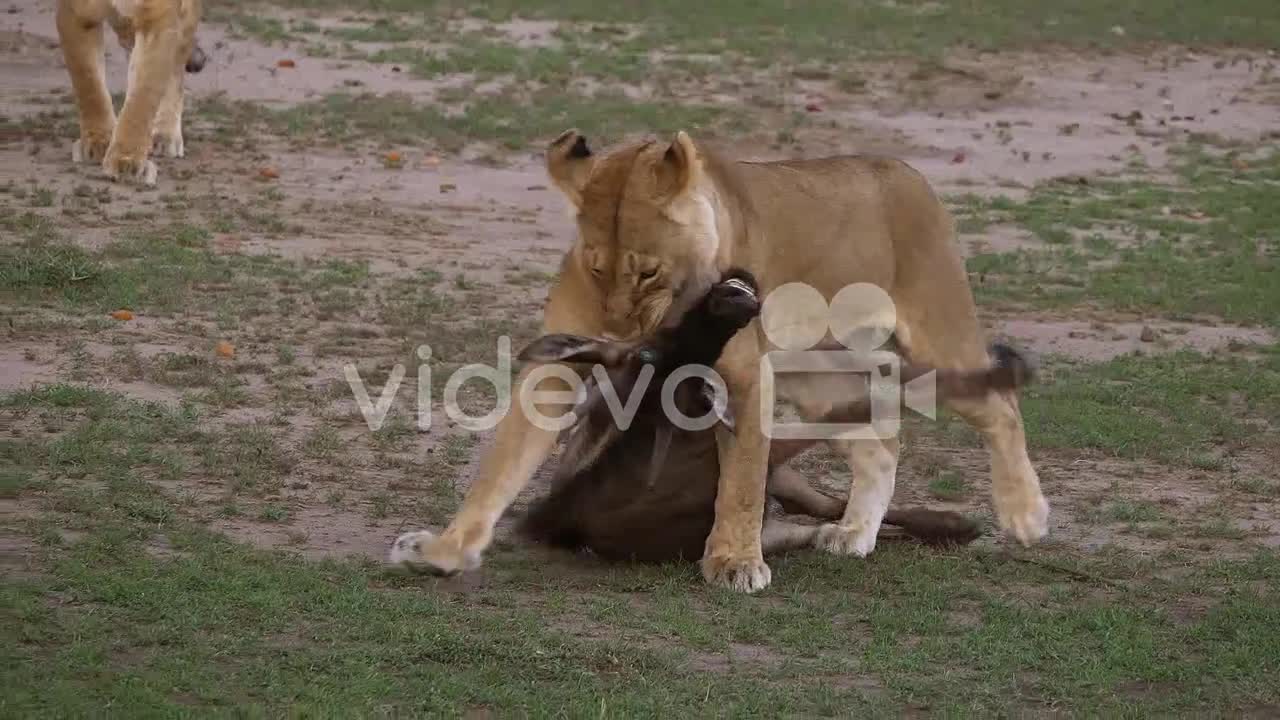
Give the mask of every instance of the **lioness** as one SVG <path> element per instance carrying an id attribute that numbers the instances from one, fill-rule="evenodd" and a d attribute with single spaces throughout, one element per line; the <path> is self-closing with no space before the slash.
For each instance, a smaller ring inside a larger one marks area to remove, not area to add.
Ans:
<path id="1" fill-rule="evenodd" d="M 579 237 L 565 257 L 545 308 L 544 331 L 632 339 L 680 316 L 728 267 L 743 266 L 755 275 L 765 296 L 788 283 L 803 283 L 827 302 L 851 284 L 865 283 L 886 293 L 893 307 L 872 317 L 835 317 L 844 329 L 888 323 L 915 363 L 941 368 L 978 369 L 990 365 L 964 268 L 955 248 L 953 221 L 921 174 L 900 161 L 866 155 L 772 162 L 732 161 L 699 146 L 683 131 L 669 143 L 649 139 L 597 155 L 578 132 L 569 130 L 552 142 L 546 153 L 549 175 L 576 210 Z M 773 378 L 762 373 L 761 357 L 791 323 L 808 345 L 817 342 L 810 319 L 786 312 L 771 320 L 767 312 L 733 337 L 715 368 L 727 383 L 736 432 L 722 439 L 714 524 L 701 563 L 707 581 L 750 593 L 768 586 L 772 574 L 761 553 L 761 523 L 770 443 L 761 430 L 768 417 L 761 404 L 775 388 L 809 420 L 823 417 L 834 404 L 865 393 L 867 384 L 851 374 L 818 374 Z M 447 574 L 478 566 L 500 516 L 554 447 L 558 433 L 546 423 L 534 423 L 514 401 L 456 517 L 441 535 L 419 534 L 414 564 Z M 984 435 L 991 456 L 993 500 L 1000 525 L 1025 545 L 1046 534 L 1048 507 L 1029 459 L 1016 395 L 994 390 L 978 398 L 952 398 L 946 403 Z M 894 489 L 899 443 L 894 437 L 834 441 L 846 454 L 854 476 L 842 519 L 821 527 L 817 544 L 831 552 L 864 556 L 871 552 Z M 569 403 L 544 397 L 534 408 L 550 418 L 565 412 Z M 565 380 L 546 377 L 538 388 L 565 390 Z"/>
<path id="2" fill-rule="evenodd" d="M 185 152 L 182 129 L 184 69 L 197 72 L 203 64 L 203 53 L 194 44 L 200 12 L 200 0 L 57 0 L 56 21 L 60 43 L 76 97 L 80 123 L 80 137 L 72 145 L 73 162 L 100 161 L 107 177 L 155 185 L 157 174 L 156 164 L 148 158 L 153 148 L 169 157 L 183 157 Z M 111 24 L 122 46 L 130 52 L 126 98 L 118 122 L 106 82 L 103 23 Z"/>

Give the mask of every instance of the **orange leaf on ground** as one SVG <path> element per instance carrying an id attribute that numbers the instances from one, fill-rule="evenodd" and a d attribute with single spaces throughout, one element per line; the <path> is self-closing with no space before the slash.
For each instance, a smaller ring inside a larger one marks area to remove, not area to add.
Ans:
<path id="1" fill-rule="evenodd" d="M 219 341 L 216 346 L 215 350 L 218 355 L 225 358 L 229 358 L 234 357 L 235 349 L 233 345 L 226 341 Z"/>
<path id="2" fill-rule="evenodd" d="M 110 316 L 116 320 L 127 321 L 134 319 L 134 314 L 130 311 L 125 309 L 121 309 L 111 313 Z"/>
<path id="3" fill-rule="evenodd" d="M 279 172 L 276 168 L 269 166 L 259 168 L 259 177 L 265 179 L 275 179 L 279 177 Z"/>
<path id="4" fill-rule="evenodd" d="M 291 59 L 282 59 L 277 62 L 277 66 L 281 68 L 292 68 L 296 67 L 295 61 Z"/>

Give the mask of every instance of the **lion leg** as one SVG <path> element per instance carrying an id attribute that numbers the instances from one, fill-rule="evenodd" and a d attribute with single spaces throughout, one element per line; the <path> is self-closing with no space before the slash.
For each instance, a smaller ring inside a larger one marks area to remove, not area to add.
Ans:
<path id="1" fill-rule="evenodd" d="M 151 186 L 155 185 L 157 172 L 155 164 L 148 158 L 158 109 L 172 82 L 172 76 L 182 72 L 181 65 L 177 60 L 182 41 L 178 31 L 176 8 L 171 7 L 155 12 L 141 13 L 134 21 L 134 47 L 130 54 L 129 83 L 124 104 L 109 147 L 103 161 L 104 172 L 113 180 L 125 179 Z M 162 7 L 157 4 L 146 8 L 152 10 Z"/>
<path id="2" fill-rule="evenodd" d="M 824 516 L 837 521 L 821 526 L 815 545 L 837 554 L 852 554 L 864 557 L 873 550 L 882 521 L 892 499 L 896 480 L 899 445 L 897 437 L 827 441 L 845 453 L 852 473 L 849 495 L 840 512 Z M 784 376 L 778 379 L 780 391 L 795 404 L 801 416 L 808 422 L 826 422 L 837 401 L 846 402 L 866 395 L 868 388 L 866 380 L 854 374 L 823 373 L 805 376 Z"/>
<path id="3" fill-rule="evenodd" d="M 106 155 L 116 123 L 115 115 L 106 80 L 103 23 L 109 11 L 105 0 L 78 4 L 70 0 L 59 0 L 56 9 L 56 25 L 60 43 L 76 100 L 79 117 L 80 136 L 72 145 L 72 162 L 99 161 Z"/>
<path id="4" fill-rule="evenodd" d="M 494 528 L 503 513 L 555 447 L 560 429 L 534 422 L 526 413 L 521 399 L 526 381 L 533 369 L 521 372 L 514 385 L 517 394 L 508 412 L 498 424 L 494 444 L 482 459 L 477 477 L 465 496 L 457 514 L 440 536 L 425 530 L 404 534 L 394 543 L 389 556 L 389 563 L 441 575 L 449 575 L 479 566 L 484 551 L 492 540 Z M 603 303 L 596 296 L 592 281 L 566 262 L 559 279 L 550 292 L 545 314 L 543 334 L 560 332 L 592 336 L 600 334 Z M 567 411 L 572 400 L 560 399 L 533 404 L 547 420 L 559 418 Z M 537 392 L 570 391 L 568 384 L 563 378 L 547 377 L 537 384 Z"/>
<path id="5" fill-rule="evenodd" d="M 175 66 L 159 105 L 152 137 L 152 152 L 172 158 L 184 158 L 185 148 L 182 127 L 184 107 L 184 93 L 185 73 L 195 54 L 203 55 L 195 45 L 195 38 L 199 9 L 194 2 L 183 6 L 187 11 L 180 19 L 179 35 L 181 39 L 176 49 Z M 197 65 L 202 66 L 204 61 L 202 57 Z"/>
<path id="6" fill-rule="evenodd" d="M 498 425 L 496 441 L 482 462 L 476 479 L 466 495 L 456 517 L 439 537 L 427 530 L 405 533 L 395 541 L 388 560 L 392 565 L 405 566 L 418 571 L 447 576 L 479 567 L 483 552 L 491 542 L 497 521 L 544 460 L 550 455 L 557 441 L 559 432 L 536 427 L 519 407 L 519 403 L 513 403 L 511 410 Z M 567 384 L 553 389 L 549 380 L 539 385 L 539 390 L 569 390 Z M 517 379 L 517 388 L 527 378 L 527 371 Z M 549 417 L 552 410 L 539 407 Z"/>
<path id="7" fill-rule="evenodd" d="M 1040 540 L 1047 532 L 1048 504 L 1042 493 L 1037 474 L 1027 454 L 1024 428 L 1015 393 L 992 391 L 984 399 L 950 400 L 947 404 L 984 436 L 991 456 L 992 496 L 1000 526 L 1026 546 Z"/>
<path id="8" fill-rule="evenodd" d="M 734 433 L 717 430 L 717 442 L 721 469 L 715 505 L 715 522 L 708 538 L 701 565 L 704 578 L 713 584 L 748 593 L 767 587 L 771 580 L 771 572 L 763 557 L 761 538 L 766 492 L 769 444 L 762 431 L 760 405 L 762 392 L 757 348 L 760 339 L 749 329 L 744 329 L 729 342 L 721 361 L 737 426 Z"/>
<path id="9" fill-rule="evenodd" d="M 185 154 L 185 149 L 182 128 L 182 118 L 184 106 L 183 88 L 184 84 L 184 72 L 174 72 L 171 76 L 167 87 L 159 106 L 152 137 L 152 152 L 172 158 L 182 158 Z"/>
<path id="10" fill-rule="evenodd" d="M 1035 542 L 1047 534 L 1049 506 L 1042 493 L 1037 474 L 1028 457 L 1024 429 L 1015 392 L 992 391 L 979 398 L 947 398 L 943 402 L 983 435 L 990 455 L 993 503 L 1000 526 L 1025 546 Z M 910 350 L 910 362 L 942 368 L 977 369 L 990 367 L 991 361 L 976 320 L 976 310 L 972 304 L 953 303 L 924 312 L 908 301 L 912 295 L 905 295 L 898 303 L 899 336 Z M 936 287 L 951 279 L 957 287 L 956 294 L 966 297 L 967 285 L 960 270 L 954 278 L 941 274 L 931 275 L 927 281 Z"/>
<path id="11" fill-rule="evenodd" d="M 843 514 L 837 522 L 825 524 L 820 528 L 817 545 L 831 553 L 864 557 L 873 551 L 881 524 L 891 502 L 895 485 L 899 451 L 899 440 L 895 437 L 886 439 L 862 439 L 836 442 L 846 451 L 852 477 L 848 500 Z"/>

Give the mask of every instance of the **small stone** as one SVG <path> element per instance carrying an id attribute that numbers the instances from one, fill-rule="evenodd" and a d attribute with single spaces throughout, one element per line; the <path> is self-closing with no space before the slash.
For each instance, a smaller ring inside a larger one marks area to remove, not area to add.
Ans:
<path id="1" fill-rule="evenodd" d="M 1158 331 L 1150 326 L 1143 326 L 1139 337 L 1140 341 L 1149 343 L 1158 340 L 1159 335 Z"/>

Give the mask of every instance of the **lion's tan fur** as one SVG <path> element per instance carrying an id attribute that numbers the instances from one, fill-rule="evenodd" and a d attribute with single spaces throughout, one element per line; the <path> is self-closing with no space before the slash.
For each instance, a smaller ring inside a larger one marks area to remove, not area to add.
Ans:
<path id="1" fill-rule="evenodd" d="M 857 156 L 774 162 L 736 162 L 698 146 L 683 132 L 672 142 L 644 141 L 594 155 L 575 131 L 567 131 L 547 151 L 548 173 L 576 209 L 579 236 L 566 257 L 545 309 L 545 331 L 634 338 L 679 311 L 731 265 L 744 267 L 756 275 L 764 295 L 784 284 L 802 282 L 818 290 L 829 301 L 848 284 L 871 283 L 887 292 L 897 313 L 893 330 L 916 362 L 942 368 L 975 369 L 989 364 L 964 267 L 955 249 L 952 219 L 923 177 L 908 165 L 890 158 Z M 722 436 L 716 519 L 702 562 L 707 580 L 749 592 L 768 585 L 771 576 L 761 554 L 761 522 L 769 444 L 761 430 L 761 354 L 773 348 L 756 320 L 731 340 L 716 368 L 728 385 L 738 432 Z M 554 446 L 555 434 L 533 426 L 514 402 L 457 517 L 439 538 L 430 536 L 410 563 L 449 573 L 477 565 L 499 516 Z M 948 404 L 985 435 L 992 459 L 993 496 L 1001 525 L 1025 544 L 1039 539 L 1046 530 L 1048 509 L 1028 457 L 1015 395 L 993 392 L 980 399 L 957 400 Z M 893 491 L 899 441 L 892 439 L 840 441 L 854 474 L 847 509 L 839 522 L 824 526 L 819 545 L 835 553 L 868 554 Z M 824 415 L 834 402 L 867 389 L 846 375 L 822 375 L 778 383 L 778 392 L 810 420 Z"/>
<path id="2" fill-rule="evenodd" d="M 169 157 L 182 157 L 185 152 L 182 130 L 184 68 L 191 54 L 200 14 L 200 0 L 57 0 L 56 22 L 61 46 L 79 109 L 80 136 L 73 148 L 73 160 L 100 161 L 108 177 L 154 185 L 157 169 L 149 158 L 153 145 Z M 106 84 L 104 53 L 104 25 L 111 25 L 122 47 L 130 51 L 128 87 L 118 120 Z"/>

